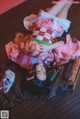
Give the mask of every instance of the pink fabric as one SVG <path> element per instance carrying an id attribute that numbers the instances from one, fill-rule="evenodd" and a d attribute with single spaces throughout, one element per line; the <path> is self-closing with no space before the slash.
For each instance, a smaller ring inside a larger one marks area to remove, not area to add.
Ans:
<path id="1" fill-rule="evenodd" d="M 18 46 L 14 43 L 11 41 L 9 43 L 5 45 L 5 47 L 8 58 L 9 59 L 15 62 L 20 65 L 20 66 L 25 68 L 30 69 L 32 68 L 31 61 L 33 58 L 34 57 L 28 56 L 23 52 L 20 52 Z"/>
<path id="2" fill-rule="evenodd" d="M 54 56 L 52 52 L 53 51 L 50 51 L 42 53 L 39 57 L 40 62 L 42 63 L 43 62 L 45 58 L 52 58 L 50 59 L 54 60 Z"/>
<path id="3" fill-rule="evenodd" d="M 26 51 L 24 52 L 28 55 L 34 56 L 33 57 L 38 55 L 39 53 L 39 43 L 35 41 L 29 40 L 26 42 L 26 47 L 25 45 Z"/>
<path id="4" fill-rule="evenodd" d="M 20 52 L 16 59 L 16 63 L 20 65 L 20 66 L 25 68 L 28 69 L 32 69 L 34 64 L 37 63 L 43 63 L 44 59 L 48 57 L 51 57 L 53 60 L 53 53 L 51 52 L 46 53 L 46 52 L 42 54 L 38 57 L 28 56 L 22 52 L 23 53 Z M 36 62 L 35 60 L 36 58 Z"/>
<path id="5" fill-rule="evenodd" d="M 19 54 L 19 50 L 18 46 L 11 41 L 9 43 L 5 45 L 6 51 L 8 58 L 9 59 L 13 60 L 14 61 L 15 61 L 18 54 Z"/>
<path id="6" fill-rule="evenodd" d="M 64 30 L 60 25 L 58 22 L 53 19 L 40 19 L 42 20 L 35 21 L 34 24 L 34 30 L 36 26 L 37 27 L 44 27 L 53 29 L 53 33 L 56 29 L 56 35 L 58 38 L 58 32 L 60 32 L 61 36 L 63 34 Z"/>
<path id="7" fill-rule="evenodd" d="M 80 56 L 80 42 L 78 39 L 76 42 L 72 42 L 72 39 L 69 33 L 66 37 L 66 44 L 63 46 L 55 49 L 53 52 L 55 58 L 56 64 L 63 64 L 67 62 L 71 59 L 75 59 L 75 58 Z"/>
<path id="8" fill-rule="evenodd" d="M 38 56 L 34 57 L 30 55 L 31 56 L 26 55 L 24 52 L 20 52 L 17 45 L 12 42 L 12 41 L 10 42 L 5 46 L 8 58 L 20 65 L 20 66 L 25 68 L 28 69 L 32 69 L 33 65 L 36 63 L 43 63 L 44 59 L 48 57 L 50 57 L 54 60 L 55 58 L 55 61 L 56 65 L 63 64 L 67 62 L 71 59 L 75 59 L 76 57 L 80 56 L 80 42 L 78 39 L 76 42 L 72 42 L 72 39 L 69 34 L 66 36 L 66 44 L 63 46 L 55 49 L 55 50 L 47 52 L 44 52 Z"/>
<path id="9" fill-rule="evenodd" d="M 51 40 L 53 38 L 59 37 L 62 36 L 63 32 L 64 34 L 64 29 L 62 28 L 58 22 L 53 19 L 40 19 L 38 20 L 33 22 L 33 29 L 32 36 L 33 38 L 46 42 L 44 41 L 52 43 Z"/>
<path id="10" fill-rule="evenodd" d="M 52 23 L 53 19 L 45 19 L 43 20 L 39 20 L 35 22 L 35 26 L 39 27 L 43 26 L 41 27 L 47 27 L 52 28 L 53 23 L 52 25 Z"/>
<path id="11" fill-rule="evenodd" d="M 20 52 L 17 45 L 11 41 L 9 43 L 5 45 L 5 47 L 8 58 L 9 59 L 15 62 L 20 65 L 20 66 L 25 68 L 28 69 L 32 69 L 33 65 L 36 63 L 43 63 L 43 62 L 46 57 L 50 57 L 53 58 L 53 53 L 51 51 L 47 52 L 45 52 L 41 54 L 38 56 L 34 57 L 31 55 L 29 55 L 29 56 L 24 53 L 25 52 Z"/>

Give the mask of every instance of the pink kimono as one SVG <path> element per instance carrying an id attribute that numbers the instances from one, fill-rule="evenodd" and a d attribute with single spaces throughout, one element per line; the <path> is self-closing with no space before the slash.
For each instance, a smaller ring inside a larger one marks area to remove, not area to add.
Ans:
<path id="1" fill-rule="evenodd" d="M 54 60 L 55 60 L 55 65 L 62 64 L 66 63 L 67 62 L 71 59 L 76 59 L 74 58 L 80 56 L 80 41 L 77 40 L 76 42 L 72 42 L 72 39 L 69 34 L 66 37 L 66 44 L 64 44 L 64 46 L 57 48 L 52 51 L 44 52 L 40 54 L 36 54 L 40 52 L 36 52 L 38 48 L 36 50 L 35 47 L 35 43 L 36 41 L 37 45 L 42 44 L 51 45 L 53 41 L 54 42 L 56 42 L 52 40 L 54 40 L 54 38 L 62 36 L 62 34 L 65 32 L 63 31 L 67 32 L 70 26 L 71 22 L 68 20 L 66 20 L 52 16 L 45 12 L 41 10 L 38 14 L 36 18 L 37 19 L 32 20 L 30 25 L 28 29 L 28 31 L 31 26 L 33 28 L 32 33 L 32 35 L 30 39 L 30 43 L 26 43 L 26 47 L 28 47 L 33 48 L 31 53 L 33 54 L 27 55 L 23 52 L 19 51 L 19 49 L 17 45 L 12 42 L 10 42 L 5 46 L 8 58 L 17 63 L 21 66 L 28 69 L 31 69 L 35 63 L 42 63 L 45 58 L 50 57 Z M 24 24 L 24 26 L 26 26 L 27 20 L 28 17 L 26 17 L 23 22 Z"/>
<path id="2" fill-rule="evenodd" d="M 44 52 L 37 57 L 29 56 L 27 56 L 24 52 L 20 52 L 18 46 L 12 42 L 12 41 L 5 45 L 6 50 L 8 58 L 9 59 L 15 62 L 20 65 L 20 66 L 25 68 L 28 69 L 32 69 L 33 65 L 36 63 L 43 63 L 44 59 L 48 57 L 49 57 L 54 60 L 55 60 L 55 65 L 59 65 L 64 64 L 70 60 L 71 59 L 75 59 L 75 58 L 80 56 L 80 41 L 78 40 L 75 41 L 77 42 L 73 42 L 71 36 L 70 38 L 70 34 L 69 33 L 66 37 L 66 44 L 65 44 L 62 46 L 53 50 L 53 51 Z"/>
<path id="3" fill-rule="evenodd" d="M 62 46 L 53 50 L 54 58 L 57 65 L 59 64 L 63 64 L 67 62 L 71 59 L 75 59 L 75 58 L 80 56 L 80 41 L 75 38 L 75 41 L 71 41 L 73 40 L 70 35 L 69 33 L 67 36 L 66 34 L 66 44 L 65 44 Z"/>
<path id="4" fill-rule="evenodd" d="M 43 62 L 46 57 L 50 57 L 54 60 L 52 51 L 47 52 L 43 52 L 40 56 L 36 57 L 35 57 L 31 55 L 26 55 L 25 52 L 21 52 L 16 44 L 11 41 L 9 43 L 5 45 L 5 47 L 8 58 L 9 59 L 15 62 L 20 65 L 20 66 L 29 70 L 30 69 L 32 69 L 34 64 L 37 63 L 43 63 Z"/>

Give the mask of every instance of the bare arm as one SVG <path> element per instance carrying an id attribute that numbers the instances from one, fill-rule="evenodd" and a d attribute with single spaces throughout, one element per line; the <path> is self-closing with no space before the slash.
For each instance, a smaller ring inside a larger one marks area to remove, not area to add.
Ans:
<path id="1" fill-rule="evenodd" d="M 64 41 L 60 41 L 58 42 L 57 42 L 49 46 L 50 50 L 60 47 L 64 45 Z"/>
<path id="2" fill-rule="evenodd" d="M 49 45 L 45 45 L 41 44 L 40 46 L 40 50 L 38 51 L 42 52 L 52 50 L 56 48 L 60 47 L 64 45 L 64 41 L 59 41 L 53 44 L 48 46 Z"/>

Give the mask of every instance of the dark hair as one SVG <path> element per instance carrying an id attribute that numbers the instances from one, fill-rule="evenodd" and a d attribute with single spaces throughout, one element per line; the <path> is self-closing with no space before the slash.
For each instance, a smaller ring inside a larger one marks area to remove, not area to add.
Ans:
<path id="1" fill-rule="evenodd" d="M 46 62 L 47 58 L 43 61 L 43 64 L 46 69 L 46 71 L 47 77 L 45 81 L 42 81 L 38 80 L 37 76 L 36 75 L 36 66 L 40 63 L 36 63 L 33 67 L 33 70 L 29 71 L 30 72 L 28 76 L 27 74 L 28 77 L 26 78 L 31 77 L 33 77 L 33 79 L 28 81 L 26 81 L 25 85 L 26 83 L 26 87 L 28 91 L 28 93 L 29 91 L 31 95 L 32 93 L 33 97 L 35 95 L 41 97 L 39 96 L 43 97 L 47 95 L 45 94 L 48 94 L 50 92 L 53 82 L 54 81 L 50 81 L 50 79 L 52 76 L 54 72 L 53 70 L 54 66 L 53 68 L 54 60 L 53 62 L 51 58 L 50 57 L 51 61 L 47 62 L 49 63 Z"/>
<path id="2" fill-rule="evenodd" d="M 36 66 L 40 63 L 36 63 L 33 67 L 33 69 L 34 79 L 32 81 L 36 86 L 40 87 L 44 87 L 45 85 L 45 81 L 41 81 L 37 78 L 36 73 Z M 46 80 L 47 80 L 47 79 L 46 78 Z"/>
<path id="3" fill-rule="evenodd" d="M 53 69 L 54 65 L 53 67 L 54 61 L 49 57 L 48 57 L 44 59 L 43 64 L 46 70 L 47 77 L 45 81 L 42 81 L 38 80 L 37 76 L 36 75 L 36 66 L 40 63 L 36 63 L 33 67 L 33 69 L 34 79 L 32 81 L 33 83 L 39 87 L 43 87 L 48 84 L 50 83 L 50 79 L 54 72 L 53 73 Z M 50 59 L 52 61 L 47 60 Z"/>

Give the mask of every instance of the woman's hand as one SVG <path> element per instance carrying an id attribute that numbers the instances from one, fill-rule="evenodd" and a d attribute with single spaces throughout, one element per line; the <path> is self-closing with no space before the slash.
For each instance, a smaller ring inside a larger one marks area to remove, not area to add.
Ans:
<path id="1" fill-rule="evenodd" d="M 59 42 L 55 42 L 55 43 L 51 45 L 47 45 L 41 44 L 39 46 L 39 51 L 42 52 L 52 50 L 56 48 L 60 47 L 64 45 L 64 41 L 57 41 Z"/>
<path id="2" fill-rule="evenodd" d="M 40 44 L 39 47 L 39 51 L 42 52 L 49 51 L 50 50 L 50 46 L 48 45 Z"/>

